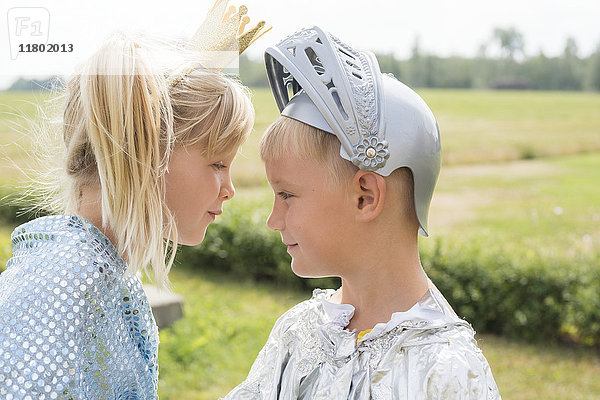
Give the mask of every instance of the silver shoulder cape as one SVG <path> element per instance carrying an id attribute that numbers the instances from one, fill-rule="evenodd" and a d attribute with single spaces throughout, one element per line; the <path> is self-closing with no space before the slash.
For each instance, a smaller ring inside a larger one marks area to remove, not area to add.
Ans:
<path id="1" fill-rule="evenodd" d="M 345 329 L 353 314 L 353 307 L 349 305 L 335 305 L 328 301 L 333 291 L 316 290 L 311 299 L 299 304 L 280 317 L 254 363 L 246 380 L 227 395 L 226 400 L 258 399 L 271 400 L 336 400 L 349 399 L 356 400 L 501 399 L 489 365 L 474 339 L 475 333 L 469 324 L 455 315 L 439 292 L 431 290 L 409 311 L 394 313 L 388 323 L 378 324 L 357 343 L 357 333 Z"/>
<path id="2" fill-rule="evenodd" d="M 158 368 L 157 363 L 158 332 L 147 300 L 138 277 L 124 275 L 126 265 L 106 236 L 90 223 L 77 216 L 58 215 L 38 218 L 16 228 L 11 236 L 13 247 L 13 257 L 7 261 L 7 268 L 0 276 L 0 399 L 157 399 Z"/>

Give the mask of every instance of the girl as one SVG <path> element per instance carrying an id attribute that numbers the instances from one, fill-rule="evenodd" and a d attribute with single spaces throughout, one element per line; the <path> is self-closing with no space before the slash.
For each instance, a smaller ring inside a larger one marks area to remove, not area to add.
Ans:
<path id="1" fill-rule="evenodd" d="M 137 273 L 149 267 L 158 284 L 166 285 L 177 244 L 196 245 L 203 240 L 206 228 L 222 211 L 223 203 L 235 196 L 229 168 L 238 149 L 253 126 L 254 111 L 245 88 L 218 72 L 197 68 L 181 75 L 157 67 L 148 48 L 139 41 L 121 36 L 109 40 L 67 84 L 62 133 L 64 144 L 64 190 L 60 190 L 59 215 L 41 217 L 16 228 L 12 234 L 13 254 L 0 278 L 0 398 L 69 399 L 157 398 L 157 357 L 158 331 Z"/>

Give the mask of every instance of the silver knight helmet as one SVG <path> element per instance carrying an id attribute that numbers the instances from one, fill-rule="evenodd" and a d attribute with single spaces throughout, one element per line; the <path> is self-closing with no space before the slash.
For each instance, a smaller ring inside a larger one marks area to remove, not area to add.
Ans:
<path id="1" fill-rule="evenodd" d="M 387 176 L 400 167 L 408 167 L 413 173 L 415 205 L 420 235 L 427 236 L 427 217 L 432 196 L 439 172 L 441 159 L 441 147 L 438 127 L 432 112 L 419 95 L 390 75 L 381 73 L 375 56 L 370 52 L 357 51 L 330 34 L 315 26 L 297 32 L 265 51 L 265 60 L 269 83 L 281 114 L 335 135 L 341 142 L 340 155 L 361 169 Z"/>

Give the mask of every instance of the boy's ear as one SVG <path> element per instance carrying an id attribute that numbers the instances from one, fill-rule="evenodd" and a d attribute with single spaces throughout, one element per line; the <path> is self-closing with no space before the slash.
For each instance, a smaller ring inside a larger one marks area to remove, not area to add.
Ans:
<path id="1" fill-rule="evenodd" d="M 354 207 L 355 207 L 357 221 L 362 222 L 368 222 L 374 219 L 381 213 L 384 204 L 387 186 L 384 177 L 374 172 L 358 170 L 355 175 L 352 182 Z"/>

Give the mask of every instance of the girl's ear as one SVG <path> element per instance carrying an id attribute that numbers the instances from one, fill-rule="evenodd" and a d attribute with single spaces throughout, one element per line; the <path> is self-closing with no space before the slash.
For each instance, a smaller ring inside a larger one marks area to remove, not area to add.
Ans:
<path id="1" fill-rule="evenodd" d="M 356 173 L 352 181 L 352 193 L 357 222 L 368 222 L 374 219 L 381 213 L 384 204 L 387 186 L 384 177 L 374 172 L 359 170 Z"/>

